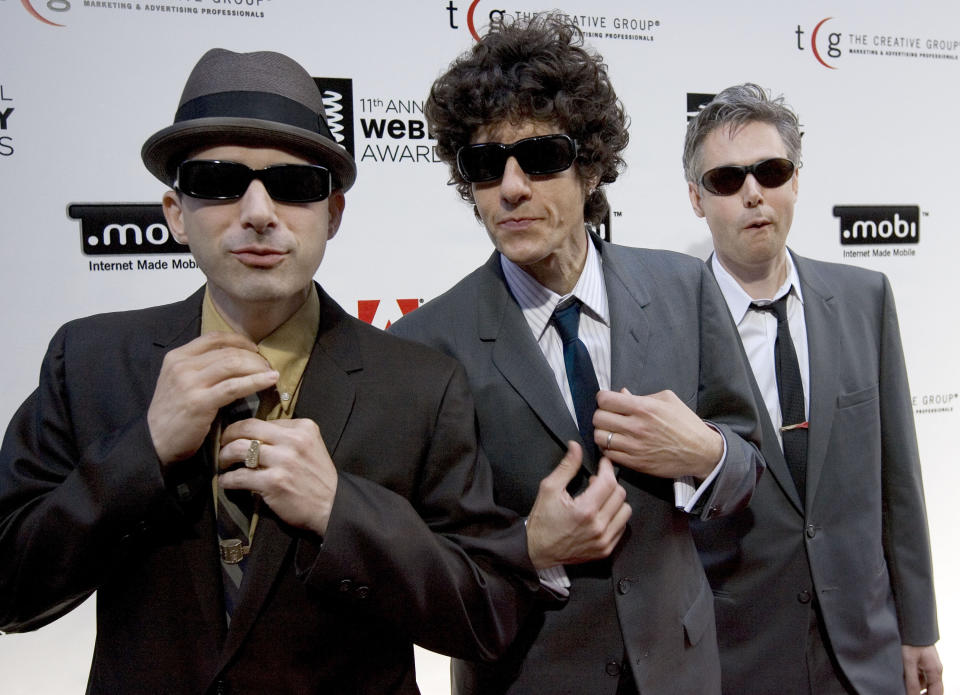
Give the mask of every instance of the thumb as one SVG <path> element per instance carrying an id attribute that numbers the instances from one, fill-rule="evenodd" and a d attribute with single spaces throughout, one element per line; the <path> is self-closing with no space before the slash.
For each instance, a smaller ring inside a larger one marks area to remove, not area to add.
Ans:
<path id="1" fill-rule="evenodd" d="M 568 442 L 568 451 L 555 468 L 544 480 L 552 487 L 554 486 L 559 489 L 563 489 L 574 478 L 581 466 L 582 460 L 582 450 L 580 445 L 576 442 L 572 440 Z"/>

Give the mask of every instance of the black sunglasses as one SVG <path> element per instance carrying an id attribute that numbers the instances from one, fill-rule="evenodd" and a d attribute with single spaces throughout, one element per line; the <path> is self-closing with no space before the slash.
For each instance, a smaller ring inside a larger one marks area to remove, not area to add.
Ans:
<path id="1" fill-rule="evenodd" d="M 525 138 L 508 145 L 500 143 L 485 143 L 463 146 L 457 151 L 457 165 L 462 178 L 469 183 L 480 183 L 498 180 L 503 176 L 507 160 L 511 157 L 515 158 L 523 171 L 529 175 L 546 175 L 566 170 L 573 164 L 577 154 L 577 146 L 572 138 L 562 133 Z"/>
<path id="2" fill-rule="evenodd" d="M 179 165 L 173 188 L 193 198 L 216 200 L 236 199 L 243 196 L 251 182 L 256 179 L 261 181 L 272 199 L 279 202 L 304 203 L 324 200 L 330 195 L 332 182 L 330 171 L 323 166 L 304 164 L 279 164 L 256 170 L 238 162 L 213 160 L 186 160 Z"/>
<path id="3" fill-rule="evenodd" d="M 704 188 L 711 193 L 721 196 L 727 196 L 735 194 L 742 186 L 748 174 L 752 174 L 760 185 L 766 188 L 776 188 L 787 182 L 794 173 L 796 166 L 791 160 L 784 158 L 772 158 L 746 166 L 737 166 L 731 165 L 718 167 L 705 172 L 700 181 Z"/>

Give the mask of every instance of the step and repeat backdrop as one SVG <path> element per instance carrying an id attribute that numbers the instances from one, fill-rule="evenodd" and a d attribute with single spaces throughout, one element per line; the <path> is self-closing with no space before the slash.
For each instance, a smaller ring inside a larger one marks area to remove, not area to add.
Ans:
<path id="1" fill-rule="evenodd" d="M 449 186 L 421 111 L 430 82 L 495 18 L 558 9 L 576 19 L 591 46 L 603 55 L 632 122 L 627 171 L 608 191 L 612 212 L 604 233 L 621 244 L 669 248 L 705 257 L 711 248 L 707 227 L 691 210 L 680 165 L 686 119 L 710 96 L 730 84 L 752 81 L 785 96 L 801 117 L 804 156 L 790 245 L 802 255 L 883 270 L 896 291 L 920 443 L 934 556 L 942 637 L 940 648 L 950 682 L 960 652 L 960 566 L 955 549 L 960 377 L 954 361 L 960 342 L 960 321 L 948 298 L 954 294 L 960 250 L 960 213 L 957 208 L 960 101 L 960 5 L 934 0 L 859 2 L 840 0 L 772 4 L 758 0 L 700 1 L 561 0 L 557 5 L 530 0 L 432 0 L 335 3 L 328 0 L 0 0 L 0 177 L 3 247 L 0 259 L 4 350 L 0 394 L 0 429 L 33 388 L 46 343 L 60 324 L 79 315 L 165 303 L 183 298 L 204 281 L 187 251 L 172 240 L 158 209 L 163 187 L 144 170 L 138 154 L 145 138 L 171 122 L 186 75 L 207 48 L 283 51 L 302 63 L 323 87 L 334 134 L 358 161 L 359 179 L 348 195 L 343 224 L 316 277 L 348 311 L 381 328 L 435 296 L 485 260 L 493 247 L 470 210 Z M 4 693 L 78 693 L 84 687 L 94 636 L 93 600 L 65 618 L 33 634 L 0 636 L 0 667 Z M 420 651 L 420 683 L 425 693 L 448 693 L 446 660 Z"/>

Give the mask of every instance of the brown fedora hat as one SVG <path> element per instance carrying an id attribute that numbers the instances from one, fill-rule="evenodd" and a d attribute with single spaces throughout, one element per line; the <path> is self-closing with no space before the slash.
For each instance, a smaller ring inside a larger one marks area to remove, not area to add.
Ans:
<path id="1" fill-rule="evenodd" d="M 281 148 L 312 159 L 330 168 L 336 180 L 334 185 L 347 191 L 356 179 L 356 165 L 350 154 L 335 141 L 327 124 L 321 92 L 311 76 L 296 62 L 283 54 L 272 52 L 237 53 L 223 49 L 212 49 L 202 56 L 188 78 L 172 125 L 155 133 L 143 145 L 141 156 L 148 170 L 167 185 L 173 185 L 177 167 L 190 152 L 208 146 L 227 144 Z"/>

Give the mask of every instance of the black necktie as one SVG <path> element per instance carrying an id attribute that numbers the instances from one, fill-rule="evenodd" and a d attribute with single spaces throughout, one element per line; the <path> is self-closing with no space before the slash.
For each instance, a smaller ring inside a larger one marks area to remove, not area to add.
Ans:
<path id="1" fill-rule="evenodd" d="M 581 303 L 577 298 L 556 307 L 552 318 L 563 343 L 563 352 L 566 374 L 571 393 L 581 438 L 595 460 L 599 459 L 594 439 L 593 415 L 596 409 L 596 398 L 599 388 L 593 365 L 586 347 L 578 337 Z"/>
<path id="2" fill-rule="evenodd" d="M 752 309 L 775 313 L 777 320 L 777 332 L 775 346 L 775 363 L 777 384 L 782 418 L 781 431 L 783 454 L 802 501 L 805 495 L 805 472 L 807 453 L 808 425 L 805 414 L 805 402 L 802 382 L 798 360 L 790 332 L 787 314 L 787 301 L 789 293 L 774 302 L 766 305 L 751 304 Z"/>

